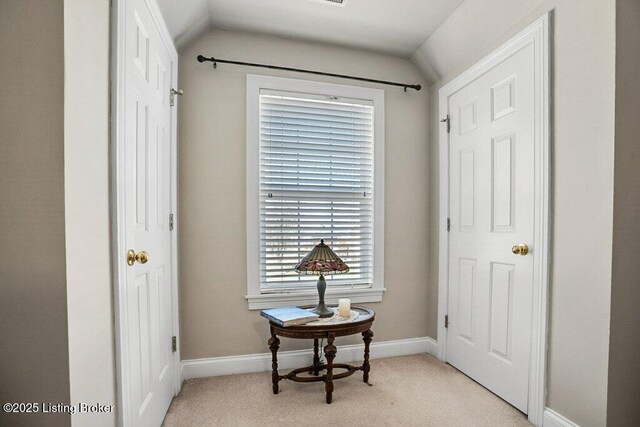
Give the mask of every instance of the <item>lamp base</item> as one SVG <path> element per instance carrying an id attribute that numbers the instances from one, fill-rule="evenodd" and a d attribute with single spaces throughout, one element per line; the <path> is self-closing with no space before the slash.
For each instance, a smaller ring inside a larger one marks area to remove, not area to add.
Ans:
<path id="1" fill-rule="evenodd" d="M 324 303 L 325 302 L 322 302 L 312 310 L 310 311 L 312 312 L 319 315 L 320 318 L 324 318 L 331 317 L 335 314 L 332 310 L 328 309 Z"/>
<path id="2" fill-rule="evenodd" d="M 318 314 L 320 318 L 324 318 L 333 316 L 334 312 L 328 309 L 325 304 L 324 299 L 325 292 L 326 288 L 326 282 L 324 277 L 321 273 L 317 283 L 317 287 L 319 298 L 319 303 L 312 311 L 313 313 Z"/>

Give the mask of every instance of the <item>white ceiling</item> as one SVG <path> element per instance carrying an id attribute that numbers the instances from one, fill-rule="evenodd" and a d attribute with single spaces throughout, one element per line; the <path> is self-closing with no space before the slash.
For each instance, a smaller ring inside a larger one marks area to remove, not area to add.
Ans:
<path id="1" fill-rule="evenodd" d="M 455 9 L 464 0 L 348 0 L 341 6 L 322 0 L 157 0 L 169 29 L 179 48 L 208 28 L 235 30 L 329 43 L 378 51 L 409 58 Z"/>

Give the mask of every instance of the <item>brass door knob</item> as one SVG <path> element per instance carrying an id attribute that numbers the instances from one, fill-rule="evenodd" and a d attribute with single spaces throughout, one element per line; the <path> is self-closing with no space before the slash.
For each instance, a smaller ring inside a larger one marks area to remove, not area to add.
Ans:
<path id="1" fill-rule="evenodd" d="M 527 255 L 529 250 L 528 246 L 525 244 L 517 244 L 512 247 L 512 252 L 517 255 Z"/>
<path id="2" fill-rule="evenodd" d="M 137 253 L 133 250 L 129 250 L 127 254 L 127 263 L 129 266 L 133 266 L 135 262 L 136 261 L 140 263 L 140 264 L 144 264 L 149 260 L 149 256 L 147 252 L 145 251 L 141 251 Z"/>

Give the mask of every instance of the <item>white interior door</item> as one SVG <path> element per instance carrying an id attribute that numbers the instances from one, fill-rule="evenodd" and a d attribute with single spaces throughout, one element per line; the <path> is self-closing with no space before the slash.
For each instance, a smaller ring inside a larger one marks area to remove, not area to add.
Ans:
<path id="1" fill-rule="evenodd" d="M 450 178 L 449 293 L 448 304 L 449 326 L 447 330 L 447 361 L 454 366 L 525 413 L 527 409 L 532 317 L 533 279 L 534 195 L 534 46 L 530 44 L 468 84 L 449 98 L 450 130 L 449 174 Z M 514 255 L 512 247 L 517 244 L 529 245 L 529 255 Z"/>
<path id="2" fill-rule="evenodd" d="M 122 366 L 128 397 L 124 410 L 129 410 L 124 418 L 129 425 L 142 426 L 160 426 L 174 394 L 175 374 L 172 341 L 173 332 L 172 311 L 173 306 L 170 215 L 171 197 L 171 146 L 172 140 L 170 94 L 174 56 L 162 41 L 160 30 L 147 1 L 141 0 L 126 0 L 124 11 L 124 81 L 122 85 L 124 102 L 123 126 L 124 130 L 124 205 L 125 247 L 139 254 L 145 251 L 148 255 L 148 262 L 135 261 L 131 266 L 125 266 L 125 305 L 120 307 L 126 314 L 121 330 L 126 330 Z M 120 262 L 125 263 L 124 253 Z"/>

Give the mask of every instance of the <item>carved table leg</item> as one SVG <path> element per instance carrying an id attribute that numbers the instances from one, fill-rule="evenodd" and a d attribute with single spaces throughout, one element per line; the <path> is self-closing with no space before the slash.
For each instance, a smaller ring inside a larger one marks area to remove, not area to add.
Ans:
<path id="1" fill-rule="evenodd" d="M 324 348 L 324 353 L 327 360 L 327 371 L 325 383 L 326 397 L 326 401 L 329 405 L 332 401 L 332 393 L 334 388 L 333 383 L 333 361 L 335 357 L 337 350 L 333 344 L 334 340 L 334 334 L 330 333 L 328 336 L 327 344 Z"/>
<path id="2" fill-rule="evenodd" d="M 369 330 L 362 332 L 363 340 L 365 345 L 364 352 L 364 360 L 362 368 L 363 372 L 363 381 L 368 384 L 370 370 L 369 357 L 370 349 L 369 351 L 370 344 L 374 335 L 370 328 Z"/>
<path id="3" fill-rule="evenodd" d="M 279 389 L 278 385 L 279 379 L 278 369 L 277 354 L 280 342 L 279 338 L 275 334 L 271 328 L 271 337 L 268 341 L 269 347 L 272 353 L 272 385 L 274 394 L 278 394 Z"/>
<path id="4" fill-rule="evenodd" d="M 316 337 L 314 340 L 314 351 L 313 364 L 314 368 L 312 372 L 314 376 L 318 376 L 320 371 L 319 367 L 320 363 L 319 348 L 319 341 Z"/>

